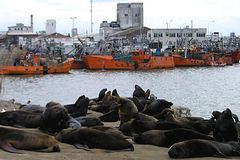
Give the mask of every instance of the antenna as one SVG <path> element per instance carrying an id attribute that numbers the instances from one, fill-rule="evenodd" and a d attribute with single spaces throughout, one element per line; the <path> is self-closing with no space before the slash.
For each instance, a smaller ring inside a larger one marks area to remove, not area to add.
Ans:
<path id="1" fill-rule="evenodd" d="M 93 13 L 92 6 L 93 0 L 90 0 L 91 6 L 91 10 L 90 8 L 91 14 L 91 34 L 93 31 L 93 27 L 92 24 L 93 26 L 92 15 L 92 11 Z"/>

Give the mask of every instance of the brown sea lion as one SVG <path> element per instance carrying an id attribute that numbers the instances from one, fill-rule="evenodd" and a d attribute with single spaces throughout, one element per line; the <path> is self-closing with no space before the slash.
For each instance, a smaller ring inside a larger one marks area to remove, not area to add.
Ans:
<path id="1" fill-rule="evenodd" d="M 41 113 L 35 113 L 27 111 L 19 110 L 15 110 L 17 111 L 8 111 L 0 113 L 0 124 L 3 125 L 18 127 L 32 128 L 36 128 L 40 126 L 41 124 Z"/>
<path id="2" fill-rule="evenodd" d="M 212 129 L 212 128 L 211 124 L 207 121 L 191 121 L 191 120 L 184 117 L 176 117 L 175 113 L 174 115 L 174 110 L 173 110 L 169 108 L 165 108 L 159 115 L 158 113 L 158 118 L 159 118 L 165 121 L 177 124 L 183 126 L 183 128 L 192 128 L 197 131 L 208 135 Z M 155 115 L 154 117 L 156 117 Z"/>
<path id="3" fill-rule="evenodd" d="M 160 113 L 166 108 L 170 108 L 173 104 L 172 102 L 169 102 L 163 99 L 158 99 L 154 101 L 147 106 L 146 106 L 142 112 L 143 113 L 147 114 L 148 115 L 152 115 L 150 116 L 156 115 Z"/>
<path id="4" fill-rule="evenodd" d="M 176 128 L 178 129 L 164 130 L 151 130 L 138 134 L 139 135 L 134 135 L 134 142 L 142 144 L 149 144 L 164 147 L 169 147 L 175 143 L 191 139 L 200 139 L 215 140 L 214 138 L 201 133 L 193 130 L 181 128 Z"/>
<path id="5" fill-rule="evenodd" d="M 169 149 L 168 151 L 168 155 L 172 158 L 184 158 L 203 157 L 208 157 L 212 156 L 217 157 L 224 157 L 222 158 L 229 156 L 240 156 L 240 146 L 239 142 L 232 141 L 227 143 L 223 143 L 215 141 L 199 139 L 191 139 L 193 140 L 189 140 L 173 144 Z"/>
<path id="6" fill-rule="evenodd" d="M 131 149 L 133 152 L 134 148 L 133 145 L 128 141 L 122 137 L 118 135 L 113 134 L 90 128 L 79 128 L 81 129 L 73 130 L 64 130 L 60 132 L 56 135 L 56 139 L 64 143 L 72 144 L 73 145 L 78 148 L 80 145 L 88 147 L 89 149 L 94 148 L 107 149 L 112 150 L 116 150 Z"/>
<path id="7" fill-rule="evenodd" d="M 43 133 L 31 130 L 15 128 L 13 127 L 1 126 L 0 124 L 0 147 L 4 150 L 8 152 L 15 153 L 23 153 L 19 151 L 16 149 L 27 150 L 37 151 L 48 152 L 59 152 L 60 150 L 57 140 L 53 137 Z"/>
<path id="8" fill-rule="evenodd" d="M 41 118 L 42 123 L 41 124 L 40 129 L 50 134 L 54 134 L 56 132 L 62 131 L 61 130 L 69 127 L 69 121 L 70 117 L 69 116 L 66 108 L 65 108 L 61 105 L 55 105 L 51 107 L 49 107 L 42 113 Z"/>
<path id="9" fill-rule="evenodd" d="M 135 104 L 134 103 L 134 102 L 127 98 L 120 97 L 118 101 L 119 105 L 120 103 L 119 110 L 119 115 L 120 121 L 120 125 L 132 119 L 132 118 L 136 118 L 138 115 L 138 110 Z"/>
<path id="10" fill-rule="evenodd" d="M 86 116 L 88 111 L 89 100 L 90 99 L 84 96 L 86 95 L 81 95 L 83 96 L 80 96 L 74 104 L 72 104 L 64 105 L 64 106 L 68 111 L 68 112 L 73 118 L 81 116 Z"/>

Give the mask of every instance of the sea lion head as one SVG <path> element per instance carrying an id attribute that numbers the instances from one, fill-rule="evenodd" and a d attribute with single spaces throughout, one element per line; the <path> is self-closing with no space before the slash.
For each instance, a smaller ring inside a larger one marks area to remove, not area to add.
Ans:
<path id="1" fill-rule="evenodd" d="M 232 119 L 232 113 L 230 109 L 228 107 L 226 110 L 222 112 L 221 117 L 221 119 Z"/>
<path id="2" fill-rule="evenodd" d="M 65 128 L 68 128 L 69 126 L 69 121 L 68 121 L 70 118 L 66 109 L 61 105 L 56 105 L 46 109 L 42 114 L 41 118 L 42 120 L 42 124 L 40 128 L 50 133 L 53 133 L 58 132 Z"/>
<path id="3" fill-rule="evenodd" d="M 72 128 L 67 128 L 65 129 L 64 129 L 59 132 L 55 134 L 55 138 L 59 141 L 62 141 L 62 138 L 63 136 L 73 132 L 77 130 L 78 129 Z"/>
<path id="4" fill-rule="evenodd" d="M 141 87 L 136 84 L 135 87 L 135 89 L 133 93 L 133 97 L 145 97 L 145 92 Z"/>

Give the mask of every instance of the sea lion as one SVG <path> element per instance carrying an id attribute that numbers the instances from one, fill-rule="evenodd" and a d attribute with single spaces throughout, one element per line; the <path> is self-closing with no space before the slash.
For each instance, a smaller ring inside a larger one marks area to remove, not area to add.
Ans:
<path id="1" fill-rule="evenodd" d="M 184 158 L 203 157 L 208 157 L 212 156 L 217 157 L 224 157 L 222 158 L 229 156 L 240 156 L 240 146 L 239 142 L 234 142 L 232 141 L 227 143 L 223 143 L 215 141 L 199 139 L 191 139 L 193 140 L 189 140 L 173 144 L 169 149 L 168 151 L 168 155 L 172 158 Z"/>
<path id="2" fill-rule="evenodd" d="M 119 116 L 118 111 L 117 109 L 113 110 L 112 110 L 107 113 L 105 113 L 105 114 L 98 117 L 102 122 L 117 122 L 119 120 Z"/>
<path id="3" fill-rule="evenodd" d="M 102 101 L 102 100 L 105 95 L 106 90 L 107 92 L 107 88 L 104 88 L 101 90 L 100 91 L 97 98 L 93 98 L 89 101 L 93 101 L 97 103 L 97 102 Z"/>
<path id="4" fill-rule="evenodd" d="M 82 126 L 89 127 L 101 125 L 104 125 L 100 119 L 96 117 L 90 117 L 82 116 L 80 117 L 76 117 L 75 120 L 77 120 Z"/>
<path id="5" fill-rule="evenodd" d="M 62 105 L 60 103 L 52 101 L 51 101 L 47 103 L 45 107 L 48 108 L 49 108 L 56 105 Z"/>
<path id="6" fill-rule="evenodd" d="M 143 113 L 147 114 L 148 115 L 152 115 L 150 116 L 156 115 L 160 113 L 166 108 L 170 108 L 173 104 L 172 102 L 169 102 L 163 99 L 158 99 L 154 101 L 147 106 L 146 106 L 142 112 Z"/>
<path id="7" fill-rule="evenodd" d="M 134 135 L 134 142 L 142 144 L 149 144 L 164 147 L 169 147 L 175 143 L 191 139 L 200 139 L 215 140 L 214 138 L 201 133 L 193 130 L 181 128 L 176 128 L 178 129 L 164 130 L 151 130 L 141 133 L 137 135 Z"/>
<path id="8" fill-rule="evenodd" d="M 207 121 L 192 121 L 189 119 L 184 118 L 186 117 L 176 117 L 173 110 L 169 108 L 165 108 L 159 115 L 158 113 L 158 118 L 162 118 L 160 119 L 163 120 L 167 122 L 175 123 L 182 126 L 184 128 L 191 128 L 195 130 L 196 131 L 203 133 L 207 135 L 212 131 L 212 127 L 210 123 Z M 155 115 L 154 117 L 156 117 Z"/>
<path id="9" fill-rule="evenodd" d="M 65 108 L 61 105 L 55 105 L 50 107 L 49 107 L 42 113 L 41 118 L 42 122 L 40 128 L 42 130 L 50 134 L 54 134 L 56 132 L 62 131 L 61 130 L 69 127 L 69 121 L 70 117 L 69 116 L 66 108 Z"/>
<path id="10" fill-rule="evenodd" d="M 131 128 L 134 132 L 135 133 L 140 133 L 145 132 L 151 130 L 167 130 L 179 128 L 185 128 L 193 130 L 193 128 L 189 126 L 187 126 L 172 122 L 159 121 L 155 122 L 156 121 L 152 121 L 140 120 L 136 119 L 132 121 Z"/>
<path id="11" fill-rule="evenodd" d="M 120 97 L 117 91 L 117 89 L 114 89 L 112 92 L 112 96 L 119 97 Z"/>
<path id="12" fill-rule="evenodd" d="M 8 111 L 0 113 L 0 124 L 2 125 L 18 127 L 31 128 L 36 128 L 40 126 L 41 124 L 41 113 L 35 113 L 27 111 L 19 110 L 15 110 L 17 111 Z"/>
<path id="13" fill-rule="evenodd" d="M 98 102 L 98 105 L 93 106 L 93 105 L 89 107 L 89 109 L 97 112 L 106 113 L 110 111 L 110 108 L 112 104 L 116 102 L 116 101 L 111 94 L 111 91 L 108 91 L 103 98 L 101 102 Z"/>
<path id="14" fill-rule="evenodd" d="M 135 87 L 135 89 L 133 93 L 133 97 L 145 97 L 145 92 L 140 86 L 136 84 Z"/>
<path id="15" fill-rule="evenodd" d="M 42 113 L 46 108 L 40 105 L 33 105 L 30 104 L 26 105 L 21 105 L 19 109 L 23 111 L 27 111 L 37 113 Z"/>
<path id="16" fill-rule="evenodd" d="M 216 121 L 216 125 L 214 127 L 213 132 L 213 136 L 219 141 L 225 142 L 230 141 L 237 141 L 238 139 L 238 135 L 235 123 L 233 119 L 232 113 L 230 109 L 228 107 L 226 110 L 222 112 L 220 116 Z"/>
<path id="17" fill-rule="evenodd" d="M 126 122 L 132 119 L 132 118 L 136 118 L 138 115 L 138 110 L 135 104 L 130 99 L 126 98 L 120 97 L 118 101 L 119 105 L 120 104 L 119 108 L 119 112 L 120 124 L 121 125 Z"/>
<path id="18" fill-rule="evenodd" d="M 60 150 L 57 140 L 53 137 L 43 133 L 35 131 L 25 129 L 21 129 L 12 127 L 2 126 L 0 124 L 0 147 L 4 150 L 8 152 L 15 153 L 23 153 L 19 151 L 16 149 L 27 150 L 37 151 L 48 152 L 59 152 Z"/>
<path id="19" fill-rule="evenodd" d="M 64 106 L 67 110 L 68 112 L 73 118 L 81 116 L 86 116 L 88 111 L 89 100 L 90 99 L 84 96 L 86 95 L 83 95 L 79 97 L 75 103 L 76 104 L 72 104 L 64 105 Z"/>
<path id="20" fill-rule="evenodd" d="M 90 128 L 79 128 L 81 129 L 73 130 L 64 130 L 60 132 L 56 135 L 56 139 L 64 143 L 65 143 L 71 144 L 78 148 L 81 145 L 88 147 L 89 149 L 94 148 L 107 149 L 112 150 L 116 150 L 131 149 L 133 152 L 134 148 L 133 145 L 128 141 L 122 137 L 118 135 L 113 134 Z"/>
<path id="21" fill-rule="evenodd" d="M 108 133 L 114 134 L 124 138 L 129 138 L 127 137 L 117 128 L 110 127 L 104 126 L 93 126 L 95 127 L 90 127 L 94 129 L 95 129 Z"/>
<path id="22" fill-rule="evenodd" d="M 106 90 L 107 92 L 107 88 L 103 88 L 105 89 L 102 89 L 99 93 L 97 100 L 98 101 L 100 101 L 104 98 L 105 94 Z"/>

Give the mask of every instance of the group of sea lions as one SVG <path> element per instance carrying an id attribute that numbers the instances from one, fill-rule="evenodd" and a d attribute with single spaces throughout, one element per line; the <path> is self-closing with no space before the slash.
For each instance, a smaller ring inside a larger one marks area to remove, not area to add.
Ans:
<path id="1" fill-rule="evenodd" d="M 129 150 L 134 151 L 134 143 L 142 144 L 146 144 L 169 148 L 168 153 L 169 157 L 174 158 L 206 157 L 211 156 L 223 157 L 236 156 L 240 156 L 240 144 L 238 140 L 237 122 L 239 121 L 237 115 L 233 114 L 229 108 L 223 111 L 213 111 L 211 119 L 205 119 L 201 117 L 183 116 L 173 107 L 173 103 L 163 99 L 159 99 L 153 94 L 151 94 L 149 89 L 145 91 L 136 84 L 132 97 L 123 97 L 119 95 L 116 89 L 109 91 L 105 88 L 100 91 L 98 97 L 90 99 L 84 95 L 80 96 L 74 104 L 63 105 L 59 103 L 51 101 L 44 106 L 28 104 L 20 106 L 17 110 L 4 112 L 0 113 L 0 148 L 6 151 L 14 153 L 23 153 L 17 149 L 50 152 L 60 152 L 59 142 L 70 144 L 79 149 L 89 150 L 93 148 L 112 150 Z M 117 126 L 113 127 L 103 126 L 107 122 L 119 122 Z"/>

